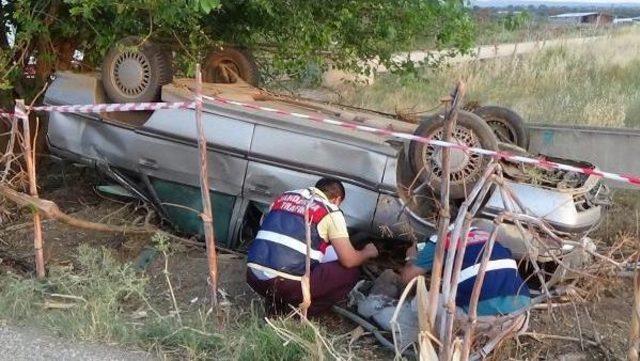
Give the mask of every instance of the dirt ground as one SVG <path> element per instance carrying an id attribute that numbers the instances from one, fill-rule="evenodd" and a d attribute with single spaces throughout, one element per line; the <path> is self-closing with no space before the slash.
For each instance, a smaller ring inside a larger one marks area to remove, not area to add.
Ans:
<path id="1" fill-rule="evenodd" d="M 537 334 L 508 341 L 490 357 L 495 360 L 513 359 L 522 360 L 607 360 L 625 359 L 632 305 L 632 287 L 630 279 L 619 279 L 614 282 L 590 282 L 589 289 L 598 289 L 583 303 L 576 303 L 554 308 L 552 313 L 545 309 L 532 311 L 529 332 Z M 92 170 L 43 160 L 39 175 L 41 197 L 55 201 L 66 213 L 85 219 L 116 224 L 142 223 L 149 209 L 137 203 L 128 203 L 99 195 L 93 188 L 98 184 L 107 184 Z M 109 247 L 123 261 L 137 262 L 142 251 L 151 246 L 151 236 L 126 236 L 115 234 L 104 234 L 69 228 L 52 221 L 44 221 L 45 258 L 49 265 L 70 263 L 72 251 L 80 244 Z M 207 268 L 205 255 L 201 247 L 176 243 L 169 257 L 169 269 L 174 288 L 181 308 L 186 309 L 207 301 Z M 0 267 L 28 273 L 33 272 L 32 249 L 32 231 L 29 214 L 25 212 L 4 220 L 0 225 Z M 239 310 L 260 306 L 259 302 L 245 283 L 245 262 L 242 256 L 226 253 L 219 253 L 220 287 L 228 296 L 226 301 Z M 151 280 L 152 294 L 170 300 L 162 272 L 164 265 L 163 257 L 157 254 L 145 271 Z M 351 344 L 355 352 L 372 360 L 393 358 L 393 354 L 379 347 L 371 337 L 364 336 Z M 328 329 L 339 334 L 346 334 L 354 329 L 355 325 L 335 315 L 331 315 L 319 321 Z M 389 246 L 385 255 L 391 256 L 394 251 Z"/>

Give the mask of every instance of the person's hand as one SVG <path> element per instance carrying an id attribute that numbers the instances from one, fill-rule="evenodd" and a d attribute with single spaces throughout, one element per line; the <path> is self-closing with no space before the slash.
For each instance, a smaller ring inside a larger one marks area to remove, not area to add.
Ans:
<path id="1" fill-rule="evenodd" d="M 377 249 L 373 243 L 370 243 L 366 244 L 362 251 L 366 256 L 368 258 L 376 258 L 379 254 L 379 253 Z"/>

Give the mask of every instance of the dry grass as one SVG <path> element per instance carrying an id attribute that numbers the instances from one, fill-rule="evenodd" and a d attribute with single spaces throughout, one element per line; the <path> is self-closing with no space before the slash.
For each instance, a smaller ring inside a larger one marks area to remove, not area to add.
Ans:
<path id="1" fill-rule="evenodd" d="M 437 105 L 440 96 L 449 92 L 456 79 L 463 79 L 468 87 L 467 100 L 510 107 L 522 114 L 525 119 L 531 122 L 617 127 L 640 127 L 640 41 L 640 28 L 615 29 L 602 38 L 582 45 L 573 44 L 550 48 L 528 55 L 458 64 L 438 69 L 428 69 L 417 75 L 382 75 L 373 86 L 346 85 L 334 100 L 352 105 L 390 112 L 410 112 L 430 109 Z"/>
<path id="2" fill-rule="evenodd" d="M 110 251 L 104 248 L 98 249 L 84 245 L 77 249 L 72 267 L 49 267 L 50 274 L 44 283 L 31 278 L 25 278 L 0 270 L 0 318 L 16 323 L 25 323 L 39 327 L 56 335 L 71 339 L 103 342 L 138 347 L 156 354 L 162 359 L 177 360 L 308 360 L 327 359 L 339 352 L 344 359 L 349 359 L 349 352 L 342 354 L 344 348 L 334 348 L 334 338 L 329 338 L 324 328 L 311 323 L 301 324 L 296 318 L 280 318 L 271 320 L 268 325 L 257 309 L 221 309 L 219 313 L 209 308 L 207 304 L 188 308 L 182 305 L 181 319 L 161 294 L 151 294 L 149 287 L 149 279 L 146 274 L 135 271 L 131 264 L 118 262 Z M 282 332 L 296 337 L 291 339 L 283 337 Z M 56 301 L 51 300 L 56 294 Z"/>

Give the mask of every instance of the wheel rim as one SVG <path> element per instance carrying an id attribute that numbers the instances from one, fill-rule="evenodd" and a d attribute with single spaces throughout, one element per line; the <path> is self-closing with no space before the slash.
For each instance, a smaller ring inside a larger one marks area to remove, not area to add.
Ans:
<path id="1" fill-rule="evenodd" d="M 142 53 L 137 51 L 125 51 L 118 55 L 113 64 L 111 75 L 116 88 L 121 94 L 130 97 L 135 97 L 145 92 L 151 83 L 151 65 L 148 58 Z"/>
<path id="2" fill-rule="evenodd" d="M 483 158 L 478 154 L 466 152 L 460 149 L 450 148 L 450 180 L 452 184 L 464 184 L 472 182 L 482 171 L 483 165 Z M 427 144 L 422 151 L 422 161 L 431 171 L 430 177 L 437 182 L 442 177 L 442 153 L 443 147 Z M 452 135 L 452 142 L 470 147 L 482 147 L 480 140 L 477 136 L 471 129 L 460 126 L 456 126 Z M 433 134 L 432 139 L 443 140 L 443 129 L 441 127 Z"/>
<path id="3" fill-rule="evenodd" d="M 496 118 L 492 117 L 485 120 L 487 124 L 491 127 L 494 133 L 500 142 L 513 144 L 517 145 L 517 134 L 516 130 L 509 122 L 505 120 L 500 118 Z"/>

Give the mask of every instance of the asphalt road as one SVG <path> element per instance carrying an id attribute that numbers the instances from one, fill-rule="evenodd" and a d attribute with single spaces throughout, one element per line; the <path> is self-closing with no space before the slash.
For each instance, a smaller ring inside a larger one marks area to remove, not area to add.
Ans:
<path id="1" fill-rule="evenodd" d="M 4 325 L 0 324 L 0 360 L 24 361 L 56 361 L 60 360 L 69 361 L 73 360 L 110 361 L 121 361 L 156 360 L 149 354 L 142 351 L 128 351 L 121 348 L 100 344 L 76 342 L 46 335 L 46 333 L 36 329 Z"/>

